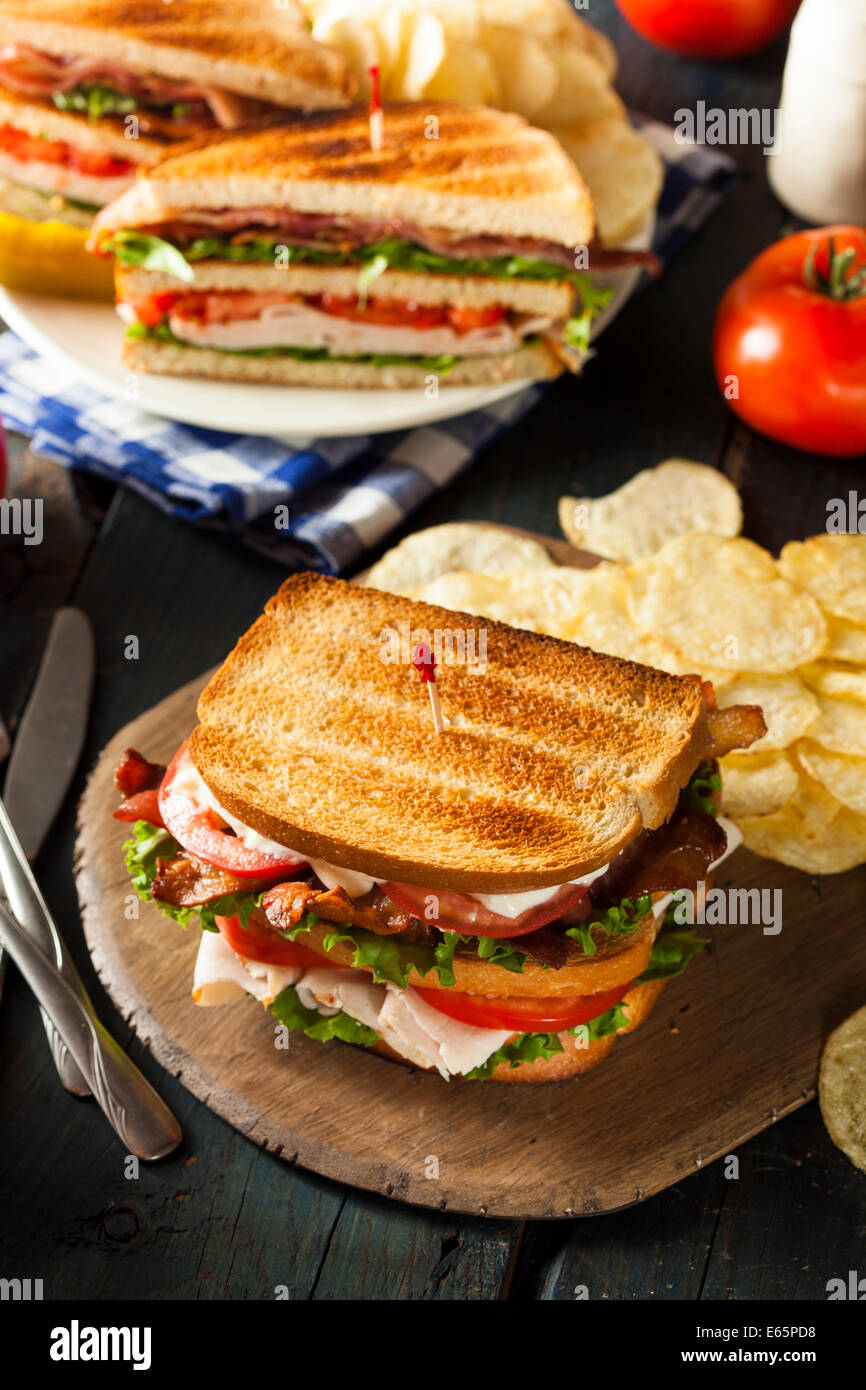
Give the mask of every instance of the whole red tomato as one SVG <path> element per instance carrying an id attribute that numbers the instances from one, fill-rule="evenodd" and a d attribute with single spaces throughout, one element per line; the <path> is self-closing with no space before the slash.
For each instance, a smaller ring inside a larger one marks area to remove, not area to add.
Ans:
<path id="1" fill-rule="evenodd" d="M 790 23 L 799 7 L 800 0 L 617 0 L 620 9 L 633 26 L 646 38 L 662 47 L 684 56 L 708 58 L 732 58 L 755 52 L 772 40 Z"/>
<path id="2" fill-rule="evenodd" d="M 728 288 L 719 306 L 714 329 L 713 352 L 716 377 L 733 410 L 753 428 L 777 440 L 816 453 L 847 457 L 866 453 L 866 228 L 836 226 L 801 232 L 783 239 L 762 252 Z"/>

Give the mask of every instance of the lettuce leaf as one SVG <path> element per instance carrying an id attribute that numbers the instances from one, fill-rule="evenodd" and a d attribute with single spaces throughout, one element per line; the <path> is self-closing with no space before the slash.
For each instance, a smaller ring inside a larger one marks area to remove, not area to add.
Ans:
<path id="1" fill-rule="evenodd" d="M 157 859 L 170 860 L 181 848 L 166 830 L 141 820 L 135 823 L 132 838 L 125 843 L 126 865 L 137 893 L 143 902 L 151 902 L 166 916 L 177 922 L 186 929 L 194 916 L 198 918 L 202 930 L 219 931 L 215 917 L 239 917 L 243 929 L 248 929 L 251 913 L 261 902 L 261 895 L 245 892 L 227 895 L 196 907 L 180 907 L 154 899 L 151 893 Z"/>
<path id="2" fill-rule="evenodd" d="M 587 273 L 568 269 L 554 262 L 522 256 L 458 259 L 433 253 L 414 243 L 396 238 L 389 238 L 359 247 L 329 250 L 287 245 L 276 233 L 235 245 L 229 237 L 214 236 L 195 239 L 182 250 L 172 245 L 170 249 L 188 265 L 182 279 L 190 280 L 189 264 L 212 258 L 237 262 L 276 262 L 278 255 L 280 265 L 307 263 L 326 265 L 375 265 L 377 275 L 390 268 L 432 273 L 515 279 L 570 281 L 579 289 L 587 312 L 595 313 L 609 301 L 611 290 L 597 290 Z M 151 269 L 164 269 L 163 264 L 150 264 L 147 243 L 152 243 L 154 254 L 162 260 L 167 242 L 144 232 L 123 229 L 101 244 L 103 249 L 112 252 L 123 265 L 143 265 Z"/>
<path id="3" fill-rule="evenodd" d="M 302 1004 L 295 988 L 289 985 L 271 1002 L 271 1011 L 278 1022 L 290 1030 L 301 1030 L 308 1036 L 322 1042 L 334 1039 L 353 1044 L 369 1046 L 378 1040 L 378 1033 L 342 1011 L 331 1017 L 326 1017 L 313 1010 L 308 1009 Z"/>
<path id="4" fill-rule="evenodd" d="M 127 115 L 140 109 L 140 103 L 136 98 L 128 93 L 123 93 L 105 85 L 95 85 L 90 87 L 78 86 L 68 91 L 51 93 L 54 106 L 63 111 L 71 111 L 84 113 L 93 120 L 116 114 Z"/>
<path id="5" fill-rule="evenodd" d="M 120 263 L 127 266 L 136 266 L 170 275 L 186 283 L 194 283 L 194 271 L 179 249 L 170 243 L 153 235 L 127 230 L 120 230 L 99 242 L 100 250 L 113 254 Z"/>
<path id="6" fill-rule="evenodd" d="M 692 925 L 681 925 L 673 918 L 674 906 L 670 906 L 653 946 L 648 967 L 638 978 L 638 983 L 674 977 L 683 972 L 693 956 L 705 948 L 710 943 L 695 931 Z"/>
<path id="7" fill-rule="evenodd" d="M 443 987 L 454 987 L 453 954 L 459 939 L 455 933 L 449 933 L 435 947 L 403 940 L 395 936 L 380 936 L 356 926 L 333 926 L 329 923 L 323 923 L 312 913 L 307 913 L 296 926 L 281 934 L 293 942 L 301 934 L 320 924 L 331 928 L 323 941 L 323 949 L 329 953 L 337 943 L 345 942 L 354 947 L 353 966 L 370 967 L 375 983 L 391 982 L 404 989 L 408 986 L 409 976 L 413 968 L 423 977 L 435 970 Z"/>
<path id="8" fill-rule="evenodd" d="M 566 929 L 565 934 L 580 943 L 585 955 L 592 957 L 596 953 L 599 937 L 611 938 L 633 931 L 644 917 L 648 914 L 652 906 L 652 894 L 645 894 L 635 899 L 624 899 L 618 904 L 603 910 L 595 910 L 585 922 Z"/>
<path id="9" fill-rule="evenodd" d="M 721 789 L 721 779 L 712 761 L 706 761 L 697 768 L 680 794 L 680 800 L 715 817 L 719 814 L 712 796 Z"/>

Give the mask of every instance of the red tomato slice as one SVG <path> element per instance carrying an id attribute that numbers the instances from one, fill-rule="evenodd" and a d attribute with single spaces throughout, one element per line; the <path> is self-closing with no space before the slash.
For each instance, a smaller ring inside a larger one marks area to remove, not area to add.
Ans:
<path id="1" fill-rule="evenodd" d="M 452 306 L 448 311 L 448 320 L 458 334 L 463 334 L 475 329 L 489 327 L 498 323 L 505 317 L 505 311 L 502 307 L 492 306 L 485 308 L 473 308 Z"/>
<path id="2" fill-rule="evenodd" d="M 588 891 L 589 885 L 564 885 L 548 900 L 512 918 L 496 914 L 472 897 L 454 892 L 439 892 L 407 884 L 384 882 L 380 886 L 385 894 L 399 907 L 424 921 L 431 922 L 444 931 L 455 931 L 462 934 L 500 938 L 518 937 L 532 931 L 556 919 L 583 898 Z M 428 903 L 438 914 L 432 918 L 428 913 Z"/>
<path id="3" fill-rule="evenodd" d="M 356 296 L 346 297 L 326 293 L 320 296 L 308 298 L 308 302 L 324 312 L 337 317 L 373 324 L 392 326 L 411 326 L 417 328 L 427 328 L 441 325 L 448 322 L 447 308 L 441 306 L 422 306 L 411 301 L 393 300 L 370 300 L 365 303 Z"/>
<path id="4" fill-rule="evenodd" d="M 251 916 L 248 928 L 243 927 L 238 917 L 227 918 L 217 916 L 215 920 L 225 941 L 239 956 L 266 964 L 288 967 L 320 967 L 338 969 L 343 968 L 307 947 L 286 940 L 275 931 L 265 926 L 255 913 Z"/>
<path id="5" fill-rule="evenodd" d="M 241 878 L 262 878 L 282 875 L 300 868 L 306 861 L 287 847 L 280 855 L 270 854 L 248 848 L 233 832 L 219 826 L 210 809 L 198 803 L 188 790 L 174 786 L 178 775 L 193 767 L 188 751 L 188 741 L 184 741 L 168 768 L 158 792 L 159 807 L 165 826 L 182 847 L 209 863 Z"/>
<path id="6" fill-rule="evenodd" d="M 17 129 L 9 125 L 0 127 L 0 148 L 17 160 L 25 162 L 35 161 L 60 165 L 74 169 L 79 172 L 99 177 L 118 177 L 132 172 L 136 167 L 133 162 L 100 152 L 78 149 L 62 141 L 50 141 Z"/>
<path id="7" fill-rule="evenodd" d="M 513 1029 L 523 1032 L 563 1031 L 596 1018 L 620 1002 L 631 987 L 627 984 L 605 992 L 583 996 L 552 998 L 518 997 L 499 999 L 457 992 L 451 989 L 437 989 L 414 986 L 427 1003 L 441 1012 L 461 1022 L 489 1029 Z"/>
<path id="8" fill-rule="evenodd" d="M 130 304 L 135 313 L 137 320 L 148 327 L 158 327 L 180 296 L 174 292 L 165 292 L 154 294 L 128 297 L 123 302 Z"/>

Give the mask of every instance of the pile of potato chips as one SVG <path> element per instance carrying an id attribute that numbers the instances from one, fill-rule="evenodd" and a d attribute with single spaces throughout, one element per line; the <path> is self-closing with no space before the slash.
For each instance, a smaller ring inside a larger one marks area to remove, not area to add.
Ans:
<path id="1" fill-rule="evenodd" d="M 616 54 L 608 39 L 578 17 L 567 0 L 305 0 L 316 38 L 342 49 L 357 74 L 362 99 L 369 94 L 368 68 L 378 64 L 383 100 L 424 100 L 495 106 L 522 114 L 535 125 L 551 129 L 575 161 L 593 196 L 601 239 L 608 245 L 620 245 L 638 233 L 657 202 L 663 179 L 662 165 L 655 148 L 632 127 L 612 84 L 616 69 Z"/>
<path id="2" fill-rule="evenodd" d="M 679 674 L 699 673 L 714 684 L 719 705 L 754 704 L 762 707 L 769 731 L 756 745 L 723 759 L 723 809 L 737 822 L 751 850 L 815 874 L 844 871 L 866 860 L 866 536 L 824 534 L 786 545 L 779 559 L 737 534 L 717 534 L 710 528 L 738 531 L 741 514 L 730 484 L 709 469 L 676 461 L 679 470 L 698 470 L 712 478 L 682 473 L 704 530 L 687 529 L 690 508 L 672 489 L 671 463 L 633 481 L 621 493 L 589 505 L 587 537 L 615 536 L 617 546 L 639 553 L 656 518 L 660 548 L 628 564 L 607 560 L 587 569 L 557 565 L 543 545 L 519 534 L 468 523 L 435 527 L 409 537 L 376 564 L 367 581 L 382 589 L 548 634 Z"/>

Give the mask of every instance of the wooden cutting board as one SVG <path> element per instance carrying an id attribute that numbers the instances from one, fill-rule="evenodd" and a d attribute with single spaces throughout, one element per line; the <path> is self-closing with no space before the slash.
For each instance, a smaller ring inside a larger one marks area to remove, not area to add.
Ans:
<path id="1" fill-rule="evenodd" d="M 751 925 L 705 928 L 713 944 L 668 986 L 647 1025 L 618 1041 L 609 1059 L 585 1076 L 563 1083 L 508 1085 L 441 1080 L 336 1042 L 324 1045 L 292 1033 L 288 1051 L 275 1050 L 273 1018 L 250 999 L 222 1009 L 196 1007 L 190 995 L 198 931 L 185 932 L 144 903 L 138 920 L 125 918 L 130 887 L 121 852 L 128 829 L 111 818 L 117 799 L 111 775 L 123 749 L 134 745 L 152 759 L 167 761 L 193 726 L 203 676 L 128 725 L 108 744 L 91 776 L 80 807 L 77 879 L 85 932 L 97 973 L 120 1011 L 162 1064 L 202 1101 L 254 1141 L 284 1159 L 351 1185 L 441 1210 L 514 1218 L 550 1218 L 607 1212 L 645 1199 L 741 1144 L 814 1095 L 820 1051 L 828 1032 L 866 998 L 866 953 L 857 939 L 866 887 L 866 868 L 816 880 L 740 849 L 722 866 L 717 885 L 782 890 L 783 926 L 778 936 Z M 560 562 L 586 567 L 595 560 L 540 536 Z"/>

